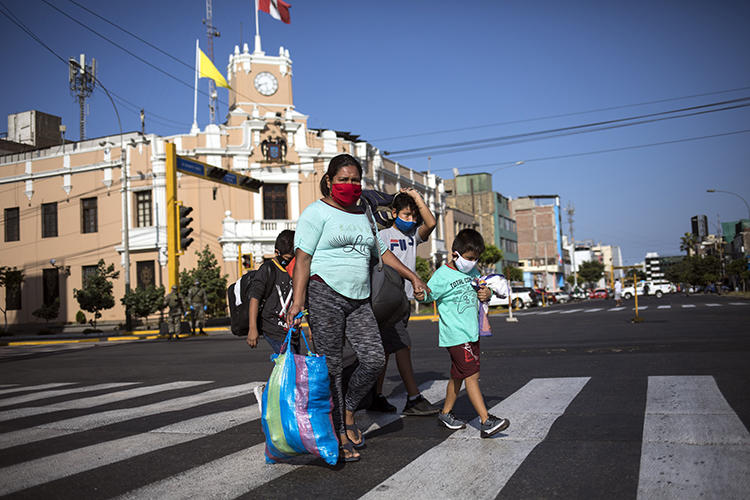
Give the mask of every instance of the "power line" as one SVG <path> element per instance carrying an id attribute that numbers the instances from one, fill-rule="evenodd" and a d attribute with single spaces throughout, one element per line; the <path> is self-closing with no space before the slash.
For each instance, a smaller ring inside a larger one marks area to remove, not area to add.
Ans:
<path id="1" fill-rule="evenodd" d="M 671 140 L 645 144 L 634 145 L 584 152 L 533 158 L 523 160 L 523 164 L 534 162 L 563 159 L 607 153 L 638 149 L 693 141 L 749 133 L 750 129 L 745 129 L 736 131 Z M 457 167 L 459 170 L 464 169 L 479 168 L 497 165 L 503 165 L 491 172 L 519 163 L 512 161 L 506 161 Z M 430 172 L 436 172 L 452 170 L 452 166 L 448 168 L 434 169 Z"/>
<path id="2" fill-rule="evenodd" d="M 465 141 L 449 144 L 428 146 L 393 152 L 383 152 L 387 155 L 396 155 L 404 159 L 424 156 L 428 154 L 432 156 L 490 147 L 495 147 L 532 141 L 613 129 L 699 115 L 748 107 L 750 104 L 737 104 L 720 108 L 684 113 L 686 110 L 693 110 L 750 100 L 750 96 L 742 98 L 674 110 L 605 121 L 525 133 L 477 140 Z M 675 113 L 683 113 L 677 116 L 660 116 Z M 659 118 L 649 118 L 655 116 Z"/>
<path id="3" fill-rule="evenodd" d="M 514 124 L 524 123 L 564 117 L 581 115 L 647 105 L 708 96 L 749 90 L 750 86 L 701 93 L 678 97 L 666 98 L 655 100 L 593 109 L 582 111 L 558 114 L 515 120 L 470 126 L 432 131 L 403 135 L 372 139 L 372 142 L 379 142 L 391 140 L 419 137 L 486 128 Z"/>

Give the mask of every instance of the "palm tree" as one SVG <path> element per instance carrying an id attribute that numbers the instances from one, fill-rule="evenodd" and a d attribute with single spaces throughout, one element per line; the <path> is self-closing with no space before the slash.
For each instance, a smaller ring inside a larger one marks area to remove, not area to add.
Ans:
<path id="1" fill-rule="evenodd" d="M 692 233 L 686 232 L 680 239 L 680 251 L 687 251 L 687 256 L 690 257 L 695 250 L 697 244 L 697 240 L 696 236 Z"/>

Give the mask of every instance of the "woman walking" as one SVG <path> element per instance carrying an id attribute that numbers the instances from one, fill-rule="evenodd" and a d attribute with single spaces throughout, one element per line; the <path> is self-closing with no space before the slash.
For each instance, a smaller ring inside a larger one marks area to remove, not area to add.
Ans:
<path id="1" fill-rule="evenodd" d="M 318 352 L 326 356 L 334 405 L 333 418 L 339 437 L 343 461 L 356 461 L 361 457 L 356 449 L 364 444 L 364 437 L 355 424 L 354 412 L 364 396 L 374 384 L 383 368 L 385 360 L 383 347 L 377 324 L 370 305 L 370 258 L 380 254 L 384 263 L 394 268 L 403 277 L 412 282 L 415 290 L 427 290 L 425 283 L 397 259 L 375 235 L 370 220 L 358 203 L 361 192 L 362 167 L 356 158 L 346 153 L 333 157 L 319 185 L 324 198 L 309 205 L 299 218 L 295 235 L 295 249 L 296 263 L 293 278 L 293 302 L 287 314 L 287 324 L 292 324 L 294 317 L 308 305 L 308 320 Z M 342 356 L 345 337 L 349 341 L 359 360 L 359 365 L 351 377 L 346 394 L 342 390 Z"/>

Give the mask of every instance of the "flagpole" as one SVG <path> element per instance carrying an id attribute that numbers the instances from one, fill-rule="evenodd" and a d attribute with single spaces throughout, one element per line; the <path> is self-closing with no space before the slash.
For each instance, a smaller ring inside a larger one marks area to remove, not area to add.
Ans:
<path id="1" fill-rule="evenodd" d="M 255 8 L 255 26 L 256 30 L 254 48 L 254 53 L 262 53 L 261 46 L 261 41 L 259 32 L 258 11 L 259 10 L 258 5 L 258 0 L 254 0 Z"/>
<path id="2" fill-rule="evenodd" d="M 194 120 L 191 129 L 191 134 L 197 134 L 199 130 L 197 122 L 197 101 L 198 91 L 197 89 L 198 85 L 199 63 L 199 44 L 198 39 L 196 39 L 195 60 L 195 68 L 194 91 Z"/>

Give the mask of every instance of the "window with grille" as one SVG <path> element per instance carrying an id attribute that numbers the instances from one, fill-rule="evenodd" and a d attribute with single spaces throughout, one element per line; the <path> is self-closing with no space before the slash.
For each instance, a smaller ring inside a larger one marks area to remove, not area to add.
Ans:
<path id="1" fill-rule="evenodd" d="M 267 183 L 263 185 L 263 197 L 264 219 L 287 219 L 287 184 L 269 184 Z"/>
<path id="2" fill-rule="evenodd" d="M 21 293 L 21 280 L 9 280 L 6 284 L 6 288 L 5 307 L 6 311 L 11 310 L 19 310 L 22 308 Z"/>
<path id="3" fill-rule="evenodd" d="M 43 303 L 47 306 L 51 305 L 60 297 L 59 288 L 59 273 L 57 268 L 43 269 Z"/>
<path id="4" fill-rule="evenodd" d="M 147 227 L 153 225 L 152 216 L 152 191 L 141 191 L 135 193 L 136 203 L 136 227 Z"/>
<path id="5" fill-rule="evenodd" d="M 42 238 L 53 237 L 58 237 L 58 221 L 57 202 L 47 203 L 42 204 Z"/>
<path id="6" fill-rule="evenodd" d="M 4 209 L 5 233 L 5 241 L 7 242 L 20 240 L 20 218 L 19 207 L 13 207 Z"/>
<path id="7" fill-rule="evenodd" d="M 82 266 L 82 285 L 84 285 L 88 277 L 95 274 L 97 272 L 98 266 L 96 265 L 85 265 L 87 266 Z"/>
<path id="8" fill-rule="evenodd" d="M 137 284 L 137 288 L 147 288 L 151 286 L 155 286 L 155 264 L 153 260 L 147 261 L 138 261 L 136 264 Z"/>
<path id="9" fill-rule="evenodd" d="M 98 231 L 98 216 L 97 197 L 92 198 L 81 199 L 81 211 L 82 233 L 94 233 Z"/>

